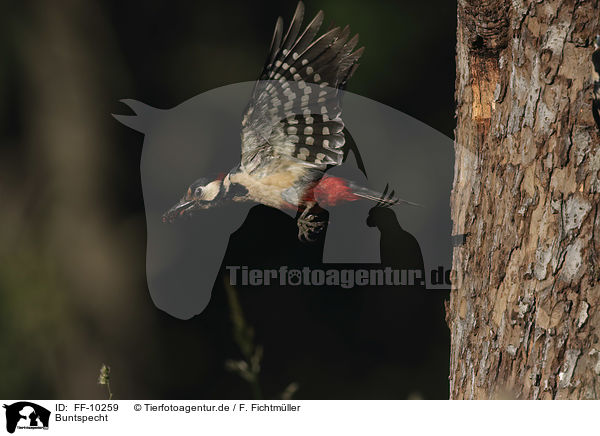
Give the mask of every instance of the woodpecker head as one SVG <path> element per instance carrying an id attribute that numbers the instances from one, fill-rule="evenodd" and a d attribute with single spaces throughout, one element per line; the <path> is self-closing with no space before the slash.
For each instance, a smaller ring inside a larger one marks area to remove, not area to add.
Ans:
<path id="1" fill-rule="evenodd" d="M 207 209 L 217 204 L 221 197 L 223 192 L 222 185 L 222 180 L 218 179 L 211 181 L 201 178 L 192 183 L 188 188 L 186 192 L 179 202 L 162 215 L 162 222 L 171 222 L 176 218 L 186 215 L 190 215 L 194 211 L 200 209 Z"/>

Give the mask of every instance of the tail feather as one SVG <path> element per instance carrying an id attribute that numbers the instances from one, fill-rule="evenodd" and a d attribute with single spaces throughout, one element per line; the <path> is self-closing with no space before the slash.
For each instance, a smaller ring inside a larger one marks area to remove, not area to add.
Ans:
<path id="1" fill-rule="evenodd" d="M 397 204 L 406 204 L 419 207 L 422 205 L 406 200 L 402 199 L 396 196 L 394 190 L 388 193 L 389 185 L 386 186 L 383 192 L 379 192 L 359 185 L 349 180 L 333 176 L 324 176 L 310 192 L 309 197 L 315 200 L 322 206 L 327 207 L 350 201 L 355 201 L 362 198 L 375 202 L 377 207 L 390 207 Z"/>
<path id="2" fill-rule="evenodd" d="M 406 200 L 400 198 L 395 195 L 395 191 L 393 190 L 388 194 L 389 185 L 386 185 L 382 193 L 366 188 L 358 186 L 352 186 L 352 190 L 353 194 L 359 197 L 377 202 L 376 206 L 381 207 L 389 207 L 393 206 L 397 204 L 407 204 L 412 206 L 423 207 L 420 204 Z"/>
<path id="3" fill-rule="evenodd" d="M 397 197 L 393 197 L 392 199 L 388 199 L 382 200 L 379 196 L 367 193 L 361 192 L 353 192 L 356 196 L 374 201 L 379 203 L 383 202 L 383 206 L 387 207 L 392 206 L 398 204 L 405 204 L 418 207 L 423 207 L 421 204 L 413 202 Z"/>

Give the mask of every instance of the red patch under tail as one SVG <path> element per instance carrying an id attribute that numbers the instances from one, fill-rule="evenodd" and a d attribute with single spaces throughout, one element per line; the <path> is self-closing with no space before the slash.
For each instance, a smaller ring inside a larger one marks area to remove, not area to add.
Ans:
<path id="1" fill-rule="evenodd" d="M 352 190 L 345 180 L 341 178 L 328 176 L 321 179 L 319 183 L 312 189 L 312 195 L 321 207 L 335 206 L 343 202 L 359 200 L 360 197 L 354 194 Z"/>

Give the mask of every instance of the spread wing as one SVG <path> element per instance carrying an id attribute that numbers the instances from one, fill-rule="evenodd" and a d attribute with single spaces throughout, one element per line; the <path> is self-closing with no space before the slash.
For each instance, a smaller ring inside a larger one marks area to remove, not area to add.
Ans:
<path id="1" fill-rule="evenodd" d="M 241 164 L 244 171 L 257 173 L 276 159 L 290 159 L 322 171 L 329 165 L 339 165 L 343 160 L 344 126 L 341 116 L 341 92 L 357 67 L 357 62 L 365 48 L 354 50 L 358 42 L 358 34 L 350 38 L 350 27 L 335 27 L 315 39 L 325 16 L 321 10 L 300 34 L 304 13 L 304 5 L 299 2 L 289 28 L 283 37 L 283 20 L 278 18 L 267 59 L 261 75 L 255 86 L 242 123 L 242 151 Z"/>

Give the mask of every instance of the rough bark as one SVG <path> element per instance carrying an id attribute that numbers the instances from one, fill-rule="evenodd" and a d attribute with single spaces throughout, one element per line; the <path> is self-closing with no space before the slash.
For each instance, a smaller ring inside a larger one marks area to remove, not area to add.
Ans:
<path id="1" fill-rule="evenodd" d="M 454 249 L 454 282 L 447 314 L 452 337 L 450 397 L 456 399 L 520 398 L 531 399 L 600 398 L 600 216 L 597 209 L 600 196 L 600 138 L 591 113 L 591 60 L 593 39 L 598 31 L 598 0 L 460 0 L 458 6 L 456 109 L 457 113 L 455 177 L 451 203 L 455 234 L 468 234 L 465 244 Z"/>

